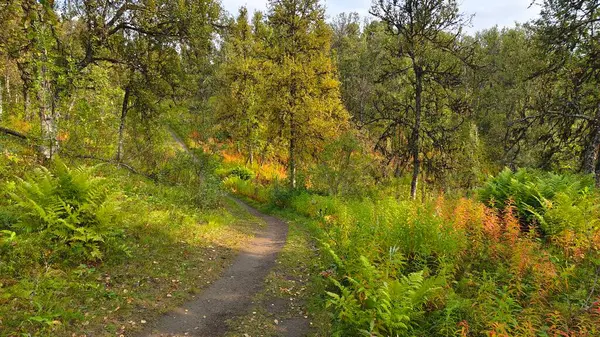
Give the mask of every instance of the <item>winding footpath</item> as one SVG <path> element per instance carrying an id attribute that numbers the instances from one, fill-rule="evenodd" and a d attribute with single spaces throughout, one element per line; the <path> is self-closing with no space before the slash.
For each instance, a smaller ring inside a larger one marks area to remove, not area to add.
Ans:
<path id="1" fill-rule="evenodd" d="M 236 203 L 247 209 L 252 215 L 265 221 L 266 226 L 262 227 L 248 245 L 242 249 L 232 265 L 228 268 L 222 277 L 198 295 L 195 299 L 179 308 L 165 315 L 140 335 L 144 337 L 189 336 L 215 337 L 224 335 L 227 331 L 226 320 L 245 314 L 252 304 L 253 296 L 263 289 L 265 278 L 275 264 L 278 254 L 285 244 L 288 230 L 287 224 L 276 218 L 263 214 L 243 203 L 234 199 Z"/>

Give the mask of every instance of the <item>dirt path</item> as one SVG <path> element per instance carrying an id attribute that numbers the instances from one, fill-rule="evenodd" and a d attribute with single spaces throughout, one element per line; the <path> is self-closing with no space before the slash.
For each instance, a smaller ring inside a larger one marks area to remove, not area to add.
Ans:
<path id="1" fill-rule="evenodd" d="M 250 207 L 236 200 L 241 205 L 247 209 L 253 215 L 264 220 L 266 224 L 265 228 L 260 229 L 255 238 L 240 253 L 234 262 L 227 270 L 223 276 L 200 294 L 192 301 L 164 316 L 154 325 L 139 336 L 163 337 L 168 336 L 198 336 L 215 337 L 224 335 L 228 329 L 226 320 L 246 313 L 251 306 L 253 296 L 263 288 L 264 279 L 274 265 L 278 254 L 285 244 L 288 229 L 287 224 L 276 218 L 262 214 Z"/>

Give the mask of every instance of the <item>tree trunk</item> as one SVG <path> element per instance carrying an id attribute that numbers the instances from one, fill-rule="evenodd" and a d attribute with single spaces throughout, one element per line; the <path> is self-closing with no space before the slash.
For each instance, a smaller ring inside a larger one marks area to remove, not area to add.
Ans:
<path id="1" fill-rule="evenodd" d="M 13 136 L 19 138 L 23 140 L 27 140 L 29 139 L 28 136 L 17 131 L 5 128 L 0 126 L 0 133 L 2 133 Z"/>
<path id="2" fill-rule="evenodd" d="M 250 165 L 253 165 L 254 161 L 254 153 L 253 148 L 251 143 L 249 141 L 248 148 L 248 161 Z"/>
<path id="3" fill-rule="evenodd" d="M 24 85 L 22 90 L 23 100 L 23 105 L 25 120 L 30 121 L 31 121 L 32 118 L 30 112 L 30 101 L 28 88 Z"/>
<path id="4" fill-rule="evenodd" d="M 422 87 L 422 73 L 419 67 L 415 66 L 416 85 L 415 90 L 415 119 L 413 129 L 411 149 L 413 160 L 413 171 L 411 185 L 411 199 L 416 200 L 418 185 L 418 181 L 420 170 L 420 157 L 419 159 L 420 149 L 419 145 L 420 139 L 419 134 L 421 129 L 422 97 L 423 88 Z"/>
<path id="5" fill-rule="evenodd" d="M 56 114 L 55 116 L 53 97 L 49 80 L 46 78 L 48 77 L 46 64 L 41 67 L 41 74 L 42 82 L 37 91 L 37 98 L 39 106 L 39 116 L 41 124 L 41 138 L 42 144 L 40 148 L 43 155 L 47 160 L 51 159 L 58 149 Z M 47 58 L 44 50 L 44 61 Z"/>
<path id="6" fill-rule="evenodd" d="M 33 76 L 28 68 L 28 63 L 17 62 L 17 67 L 19 71 L 20 77 L 22 82 L 21 91 L 22 96 L 23 100 L 23 111 L 25 120 L 30 121 L 33 119 L 33 115 L 31 114 L 30 107 L 30 89 L 32 88 Z"/>
<path id="7" fill-rule="evenodd" d="M 589 174 L 597 172 L 597 166 L 596 162 L 599 160 L 598 155 L 600 144 L 600 104 L 599 104 L 593 124 L 591 138 L 590 136 L 590 141 L 587 145 L 583 155 L 582 171 Z"/>
<path id="8" fill-rule="evenodd" d="M 12 103 L 11 93 L 10 84 L 10 79 L 8 71 L 8 67 L 5 72 L 5 86 L 7 102 L 10 103 L 8 104 Z"/>
<path id="9" fill-rule="evenodd" d="M 254 159 L 253 147 L 252 140 L 252 129 L 250 125 L 248 125 L 247 128 L 247 144 L 248 158 L 247 162 L 251 165 L 253 165 Z"/>
<path id="10" fill-rule="evenodd" d="M 125 123 L 129 106 L 130 88 L 128 85 L 125 89 L 124 98 L 123 98 L 121 115 L 118 136 L 118 144 L 116 158 L 117 163 L 121 163 L 124 149 L 124 135 Z"/>
<path id="11" fill-rule="evenodd" d="M 599 126 L 594 126 L 593 134 L 584 154 L 582 171 L 590 174 L 595 172 L 596 168 L 596 163 L 598 159 L 598 148 L 600 145 L 600 133 Z"/>
<path id="12" fill-rule="evenodd" d="M 597 160 L 594 173 L 595 177 L 595 184 L 596 188 L 600 188 L 600 158 L 597 158 Z"/>
<path id="13" fill-rule="evenodd" d="M 296 189 L 296 156 L 295 158 L 296 152 L 296 128 L 295 124 L 293 120 L 293 114 L 292 114 L 290 134 L 289 155 L 289 177 L 290 185 L 292 189 Z"/>
<path id="14" fill-rule="evenodd" d="M 262 148 L 259 159 L 259 163 L 258 164 L 262 166 L 265 163 L 266 159 L 266 158 L 268 147 L 268 143 Z"/>
<path id="15" fill-rule="evenodd" d="M 600 189 L 600 157 L 599 153 L 600 147 L 600 101 L 598 105 L 594 122 L 595 122 L 594 129 L 594 133 L 592 143 L 586 151 L 592 152 L 590 154 L 585 153 L 592 158 L 589 158 L 586 155 L 586 160 L 593 160 L 595 165 L 594 164 L 595 183 L 596 187 Z"/>
<path id="16" fill-rule="evenodd" d="M 47 90 L 42 87 L 41 92 L 38 96 L 38 100 L 40 105 L 39 110 L 39 116 L 41 123 L 41 138 L 42 140 L 41 151 L 46 159 L 51 159 L 58 149 L 57 136 L 57 129 L 56 120 L 51 107 L 43 97 L 44 93 Z"/>
<path id="17" fill-rule="evenodd" d="M 351 156 L 353 151 L 349 148 L 346 152 L 345 160 L 341 162 L 337 176 L 337 179 L 335 179 L 334 191 L 333 195 L 338 195 L 340 192 L 340 186 L 342 186 L 342 182 L 343 182 L 345 177 L 344 172 L 347 172 L 351 162 Z"/>
<path id="18" fill-rule="evenodd" d="M 2 82 L 0 79 L 0 122 L 3 118 L 3 89 Z"/>

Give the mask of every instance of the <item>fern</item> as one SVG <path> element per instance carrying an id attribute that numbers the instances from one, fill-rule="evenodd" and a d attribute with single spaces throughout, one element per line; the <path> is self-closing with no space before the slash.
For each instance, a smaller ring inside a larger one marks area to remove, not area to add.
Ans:
<path id="1" fill-rule="evenodd" d="M 93 175 L 94 167 L 81 167 L 72 170 L 60 160 L 56 160 L 52 172 L 44 167 L 38 168 L 24 179 L 17 179 L 17 183 L 13 185 L 9 195 L 16 204 L 21 215 L 16 223 L 12 226 L 15 231 L 28 233 L 37 232 L 47 234 L 51 242 L 66 244 L 77 252 L 83 252 L 84 257 L 89 260 L 98 260 L 102 258 L 103 245 L 109 236 L 114 236 L 117 232 L 113 225 L 116 220 L 117 206 L 104 180 Z"/>
<path id="2" fill-rule="evenodd" d="M 353 277 L 346 276 L 343 283 L 332 278 L 333 283 L 339 291 L 338 293 L 328 292 L 329 297 L 328 306 L 335 309 L 336 316 L 344 330 L 341 335 L 352 335 L 361 334 L 367 336 L 387 336 L 406 335 L 411 329 L 415 319 L 423 315 L 423 307 L 445 282 L 442 278 L 425 278 L 423 271 L 401 276 L 397 279 L 387 277 L 387 273 L 381 271 L 370 263 L 365 257 L 360 256 L 360 268 Z"/>
<path id="3" fill-rule="evenodd" d="M 586 202 L 593 188 L 593 181 L 587 176 L 548 173 L 529 169 L 522 169 L 515 172 L 506 169 L 495 177 L 489 180 L 484 187 L 479 190 L 479 197 L 481 201 L 501 211 L 510 205 L 515 207 L 521 223 L 527 226 L 538 225 L 542 234 L 553 235 L 558 233 L 562 226 L 550 223 L 547 214 L 556 204 L 555 200 L 560 200 L 560 205 L 578 205 Z"/>

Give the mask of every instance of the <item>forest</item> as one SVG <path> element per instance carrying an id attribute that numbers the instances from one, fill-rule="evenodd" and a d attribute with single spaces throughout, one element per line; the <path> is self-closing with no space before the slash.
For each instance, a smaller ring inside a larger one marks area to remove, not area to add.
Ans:
<path id="1" fill-rule="evenodd" d="M 530 5 L 539 13 L 534 19 L 511 26 L 471 30 L 473 17 L 458 0 L 373 0 L 366 16 L 353 12 L 327 15 L 324 0 L 267 0 L 267 10 L 228 12 L 220 0 L 1 0 L 0 5 L 0 336 L 382 336 L 600 337 L 600 0 L 532 0 Z"/>

